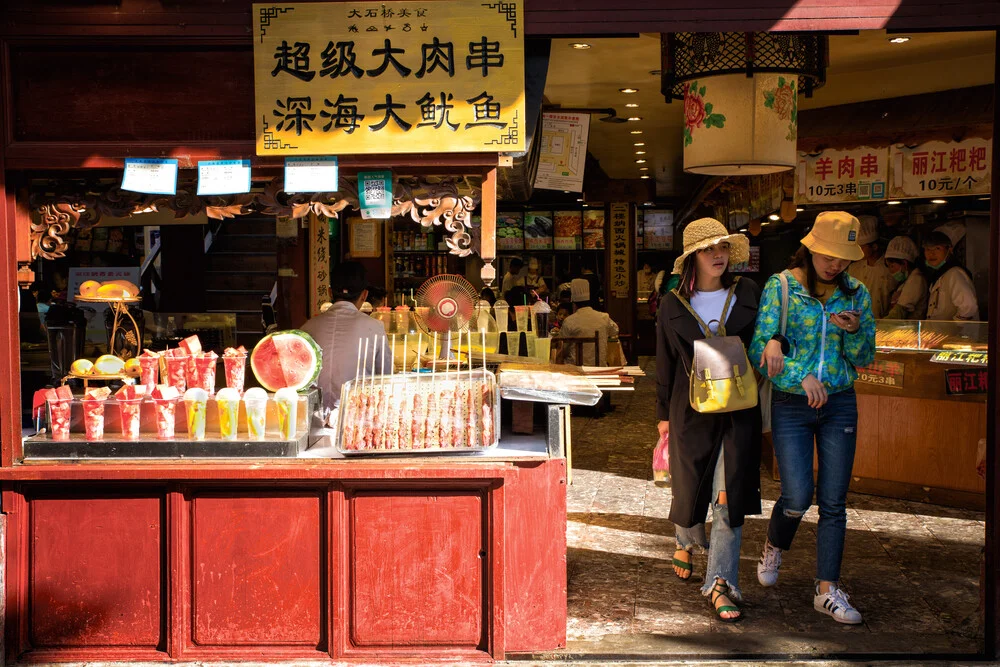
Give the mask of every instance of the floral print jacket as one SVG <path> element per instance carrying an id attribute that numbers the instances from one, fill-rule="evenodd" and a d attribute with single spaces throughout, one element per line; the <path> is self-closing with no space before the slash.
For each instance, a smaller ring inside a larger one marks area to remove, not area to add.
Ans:
<path id="1" fill-rule="evenodd" d="M 789 271 L 785 271 L 789 286 L 787 323 L 785 336 L 790 346 L 782 372 L 771 380 L 776 388 L 787 393 L 804 394 L 801 384 L 807 375 L 812 374 L 824 385 L 829 393 L 836 393 L 852 388 L 857 376 L 856 368 L 871 365 L 875 355 L 875 322 L 872 312 L 871 297 L 866 287 L 853 277 L 847 276 L 849 287 L 858 289 L 853 296 L 847 295 L 838 287 L 825 304 L 810 295 Z M 761 298 L 754 337 L 749 352 L 750 360 L 758 367 L 766 344 L 776 334 L 780 333 L 782 299 L 780 279 L 775 274 L 767 281 Z M 829 321 L 829 315 L 849 310 L 860 310 L 860 328 L 855 334 L 847 333 Z"/>

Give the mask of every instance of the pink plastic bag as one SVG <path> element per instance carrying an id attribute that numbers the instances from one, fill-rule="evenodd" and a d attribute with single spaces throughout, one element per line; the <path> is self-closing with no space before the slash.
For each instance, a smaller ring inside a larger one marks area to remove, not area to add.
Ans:
<path id="1" fill-rule="evenodd" d="M 669 433 L 664 433 L 660 438 L 654 450 L 652 467 L 653 471 L 654 483 L 661 485 L 669 484 L 670 480 L 668 452 L 669 438 Z"/>

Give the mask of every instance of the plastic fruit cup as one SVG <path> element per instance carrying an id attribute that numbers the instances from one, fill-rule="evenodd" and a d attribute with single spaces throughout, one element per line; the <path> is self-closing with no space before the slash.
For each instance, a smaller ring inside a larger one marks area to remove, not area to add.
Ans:
<path id="1" fill-rule="evenodd" d="M 141 384 L 145 385 L 147 394 L 151 393 L 158 382 L 160 357 L 155 356 L 138 356 L 140 367 L 140 378 Z"/>
<path id="2" fill-rule="evenodd" d="M 239 400 L 217 400 L 217 404 L 220 434 L 221 438 L 227 440 L 234 440 L 237 438 L 238 426 Z"/>
<path id="3" fill-rule="evenodd" d="M 72 399 L 48 400 L 49 412 L 49 422 L 52 438 L 54 440 L 69 440 Z"/>
<path id="4" fill-rule="evenodd" d="M 511 356 L 519 356 L 520 332 L 503 332 L 507 339 L 508 350 L 507 354 Z"/>
<path id="5" fill-rule="evenodd" d="M 157 438 L 163 440 L 174 438 L 175 430 L 175 415 L 177 399 L 154 399 L 153 400 L 156 417 L 157 431 Z"/>
<path id="6" fill-rule="evenodd" d="M 87 441 L 99 441 L 103 440 L 104 432 L 104 416 L 105 400 L 88 400 L 84 399 L 82 402 L 84 413 L 85 433 Z"/>
<path id="7" fill-rule="evenodd" d="M 185 392 L 187 384 L 187 367 L 189 356 L 174 356 L 172 357 L 165 357 L 165 361 L 167 374 L 167 384 L 176 388 L 182 394 Z"/>
<path id="8" fill-rule="evenodd" d="M 118 399 L 122 434 L 123 437 L 129 440 L 138 440 L 140 432 L 140 416 L 141 412 L 142 398 L 138 398 L 128 400 Z"/>
<path id="9" fill-rule="evenodd" d="M 297 419 L 298 397 L 293 390 L 282 389 L 275 393 L 275 402 L 277 411 L 280 440 L 293 440 L 296 436 L 296 425 Z"/>
<path id="10" fill-rule="evenodd" d="M 494 306 L 496 322 L 499 332 L 506 332 L 508 328 L 508 306 Z"/>
<path id="11" fill-rule="evenodd" d="M 247 427 L 250 440 L 260 441 L 265 439 L 266 424 L 267 398 L 252 398 L 244 400 L 246 411 Z"/>
<path id="12" fill-rule="evenodd" d="M 217 362 L 217 357 L 213 355 L 202 357 L 190 357 L 188 365 L 188 387 L 197 387 L 203 389 L 210 395 L 215 394 L 215 386 Z"/>
<path id="13" fill-rule="evenodd" d="M 233 389 L 242 394 L 244 389 L 245 379 L 245 371 L 247 355 L 243 354 L 238 356 L 227 356 L 223 357 L 226 380 L 226 386 Z"/>
<path id="14" fill-rule="evenodd" d="M 186 414 L 187 420 L 187 429 L 189 438 L 195 440 L 204 440 L 206 428 L 207 400 L 195 400 L 185 399 Z"/>
<path id="15" fill-rule="evenodd" d="M 520 332 L 524 332 L 528 331 L 529 322 L 529 318 L 531 311 L 531 307 L 524 305 L 519 306 L 515 306 L 515 317 L 517 330 Z"/>
<path id="16" fill-rule="evenodd" d="M 534 349 L 535 353 L 535 357 L 543 361 L 547 362 L 550 360 L 551 350 L 551 338 L 546 337 L 544 338 L 535 338 Z"/>

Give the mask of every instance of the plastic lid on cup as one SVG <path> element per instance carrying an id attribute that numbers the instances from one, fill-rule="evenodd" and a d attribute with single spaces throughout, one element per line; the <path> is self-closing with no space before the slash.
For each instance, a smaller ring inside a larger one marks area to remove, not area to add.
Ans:
<path id="1" fill-rule="evenodd" d="M 532 309 L 535 314 L 543 314 L 552 313 L 551 308 L 548 303 L 542 300 L 538 300 L 533 304 Z"/>
<path id="2" fill-rule="evenodd" d="M 246 390 L 244 394 L 244 401 L 265 401 L 269 399 L 266 391 L 259 387 L 254 387 Z"/>

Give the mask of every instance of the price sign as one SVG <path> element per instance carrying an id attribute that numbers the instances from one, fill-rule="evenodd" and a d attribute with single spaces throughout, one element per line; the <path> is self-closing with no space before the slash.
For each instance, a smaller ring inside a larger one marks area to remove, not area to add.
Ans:
<path id="1" fill-rule="evenodd" d="M 338 157 L 328 156 L 326 157 L 291 157 L 285 158 L 284 180 L 284 189 L 286 193 L 336 192 L 339 187 Z"/>
<path id="2" fill-rule="evenodd" d="M 126 158 L 124 174 L 121 187 L 124 190 L 148 194 L 175 195 L 178 170 L 178 159 L 138 158 Z"/>
<path id="3" fill-rule="evenodd" d="M 198 166 L 198 177 L 197 192 L 198 196 L 207 195 L 218 195 L 248 193 L 251 188 L 251 169 L 249 160 L 220 160 L 216 161 L 199 161 Z"/>

